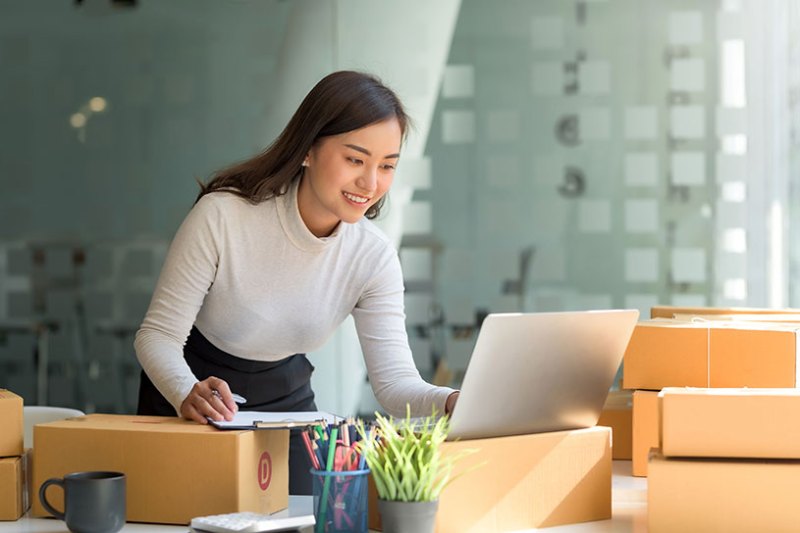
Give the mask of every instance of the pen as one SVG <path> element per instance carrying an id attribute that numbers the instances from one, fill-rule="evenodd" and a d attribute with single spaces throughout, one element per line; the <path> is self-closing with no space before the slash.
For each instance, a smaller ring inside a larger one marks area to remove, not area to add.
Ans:
<path id="1" fill-rule="evenodd" d="M 244 404 L 248 401 L 243 397 L 235 393 L 231 393 L 233 399 L 235 403 L 240 404 Z M 214 389 L 212 389 L 212 394 L 217 397 L 221 399 L 221 395 L 218 390 Z"/>

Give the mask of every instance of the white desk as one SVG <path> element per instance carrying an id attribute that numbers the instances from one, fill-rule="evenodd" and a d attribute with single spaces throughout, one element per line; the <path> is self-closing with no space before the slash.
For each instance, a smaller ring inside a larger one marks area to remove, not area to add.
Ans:
<path id="1" fill-rule="evenodd" d="M 606 520 L 546 528 L 542 530 L 551 533 L 645 533 L 647 529 L 646 505 L 647 497 L 647 479 L 630 477 L 631 467 L 630 461 L 614 461 L 612 485 L 612 519 Z M 68 531 L 64 522 L 50 519 L 24 517 L 16 522 L 0 522 L 0 533 L 63 533 Z M 186 526 L 169 526 L 165 525 L 128 523 L 123 529 L 123 533 L 184 533 L 190 530 Z M 284 516 L 310 513 L 312 509 L 312 498 L 308 496 L 291 496 L 288 511 L 283 511 L 275 516 Z"/>

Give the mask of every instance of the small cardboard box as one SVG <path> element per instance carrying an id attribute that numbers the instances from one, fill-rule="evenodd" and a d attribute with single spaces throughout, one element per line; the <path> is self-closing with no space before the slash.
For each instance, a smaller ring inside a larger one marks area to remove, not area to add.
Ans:
<path id="1" fill-rule="evenodd" d="M 793 315 L 800 316 L 800 309 L 789 309 L 747 308 L 743 307 L 729 308 L 705 307 L 655 306 L 651 308 L 650 318 L 665 318 L 670 319 L 678 317 L 682 317 L 693 316 L 697 317 L 712 316 L 718 317 L 737 316 L 760 316 L 768 319 L 781 320 L 780 315 Z"/>
<path id="2" fill-rule="evenodd" d="M 586 429 L 443 443 L 443 454 L 456 454 L 467 448 L 478 451 L 456 462 L 455 473 L 468 471 L 446 487 L 440 497 L 436 521 L 436 533 L 491 533 L 607 519 L 611 517 L 611 429 L 599 426 Z M 369 529 L 381 529 L 376 490 L 370 476 Z"/>
<path id="3" fill-rule="evenodd" d="M 117 415 L 89 415 L 34 426 L 34 442 L 33 493 L 46 480 L 73 472 L 99 470 L 122 472 L 126 474 L 127 505 L 127 521 L 179 524 L 188 524 L 192 517 L 246 511 L 271 514 L 288 506 L 288 430 L 224 431 L 178 418 Z M 48 499 L 57 508 L 62 508 L 63 493 L 55 488 L 48 490 Z M 31 512 L 35 516 L 48 516 L 38 500 L 34 498 Z"/>
<path id="4" fill-rule="evenodd" d="M 704 457 L 800 459 L 800 389 L 723 389 L 665 388 L 660 394 L 662 424 L 661 433 L 661 447 L 664 456 Z"/>
<path id="5" fill-rule="evenodd" d="M 8 390 L 4 389 L 0 389 L 0 427 L 2 427 L 2 431 L 0 431 L 0 457 L 19 456 L 23 455 L 23 399 L 19 396 Z"/>
<path id="6" fill-rule="evenodd" d="M 626 389 L 659 390 L 666 387 L 753 387 L 784 388 L 797 386 L 798 358 L 798 325 L 769 323 L 733 322 L 689 322 L 678 320 L 653 320 L 638 322 L 624 355 L 623 382 Z"/>
<path id="7" fill-rule="evenodd" d="M 607 399 L 597 424 L 599 426 L 612 427 L 612 458 L 616 460 L 632 460 L 632 391 L 611 391 Z"/>
<path id="8" fill-rule="evenodd" d="M 648 529 L 649 533 L 702 532 L 748 533 L 757 532 L 796 532 L 800 523 L 800 507 L 797 503 L 797 495 L 800 488 L 800 461 L 791 460 L 697 459 L 667 459 L 658 453 L 653 453 L 650 459 L 648 481 Z"/>
<path id="9" fill-rule="evenodd" d="M 633 392 L 633 416 L 632 459 L 632 476 L 646 477 L 648 473 L 648 457 L 651 448 L 657 448 L 659 444 L 660 420 L 658 391 L 648 391 L 638 390 Z"/>
<path id="10" fill-rule="evenodd" d="M 23 456 L 0 458 L 0 521 L 13 521 L 18 519 L 29 509 L 30 501 L 30 467 L 31 453 L 28 449 Z"/>

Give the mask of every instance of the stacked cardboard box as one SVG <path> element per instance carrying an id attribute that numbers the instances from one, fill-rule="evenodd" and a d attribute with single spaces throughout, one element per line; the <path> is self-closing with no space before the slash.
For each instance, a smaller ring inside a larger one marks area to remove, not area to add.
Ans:
<path id="1" fill-rule="evenodd" d="M 671 316 L 679 318 L 659 318 L 638 322 L 624 357 L 623 386 L 633 391 L 632 472 L 634 476 L 647 476 L 649 449 L 658 445 L 658 411 L 657 392 L 666 387 L 737 387 L 792 388 L 798 386 L 798 355 L 800 323 L 792 322 L 799 316 L 795 310 L 689 308 L 652 308 L 651 315 L 660 317 Z"/>
<path id="2" fill-rule="evenodd" d="M 800 520 L 800 507 L 795 502 L 800 483 L 800 391 L 796 389 L 696 389 L 664 388 L 659 395 L 661 417 L 660 430 L 661 448 L 652 450 L 649 460 L 648 491 L 648 528 L 651 533 L 682 531 L 687 532 L 724 531 L 728 533 L 760 531 L 796 531 Z"/>
<path id="3" fill-rule="evenodd" d="M 26 512 L 29 506 L 30 483 L 28 483 L 30 454 L 24 453 L 23 446 L 23 399 L 9 390 L 0 389 L 0 454 L 0 520 L 16 520 Z"/>
<path id="4" fill-rule="evenodd" d="M 603 409 L 596 425 L 610 427 L 612 431 L 612 458 L 616 460 L 632 460 L 632 433 L 633 429 L 632 412 L 632 392 L 624 390 L 615 391 L 609 393 Z"/>

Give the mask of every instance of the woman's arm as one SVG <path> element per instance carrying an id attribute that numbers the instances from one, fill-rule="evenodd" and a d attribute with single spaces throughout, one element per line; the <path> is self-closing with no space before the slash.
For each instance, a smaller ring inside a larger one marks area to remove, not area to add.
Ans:
<path id="1" fill-rule="evenodd" d="M 158 390 L 182 416 L 204 423 L 206 414 L 215 418 L 231 417 L 236 408 L 232 398 L 227 402 L 213 394 L 211 390 L 228 389 L 226 384 L 199 382 L 183 358 L 183 348 L 205 297 L 215 278 L 220 252 L 222 214 L 212 195 L 208 195 L 194 206 L 178 230 L 171 244 L 148 309 L 134 342 L 135 351 L 140 364 Z"/>
<path id="2" fill-rule="evenodd" d="M 388 248 L 381 259 L 377 261 L 375 274 L 367 285 L 352 314 L 354 318 L 366 364 L 370 382 L 377 399 L 386 411 L 393 416 L 405 416 L 407 403 L 411 406 L 411 416 L 429 416 L 434 406 L 439 414 L 445 413 L 447 403 L 454 391 L 450 388 L 431 385 L 422 379 L 414 363 L 407 338 L 404 308 L 404 293 L 402 273 L 398 257 L 394 249 Z M 453 397 L 450 408 L 455 404 Z"/>

